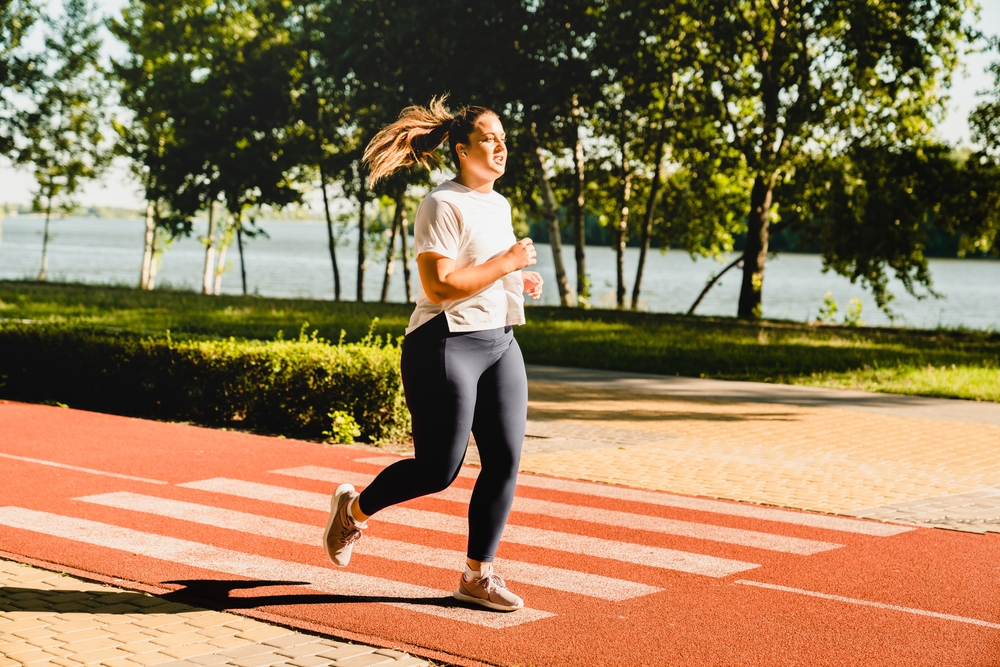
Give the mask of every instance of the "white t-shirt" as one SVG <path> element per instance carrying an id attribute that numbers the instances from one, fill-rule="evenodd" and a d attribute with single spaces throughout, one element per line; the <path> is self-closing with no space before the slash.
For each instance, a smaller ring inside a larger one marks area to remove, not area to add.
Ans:
<path id="1" fill-rule="evenodd" d="M 512 226 L 510 205 L 503 196 L 495 192 L 481 193 L 449 180 L 432 190 L 423 200 L 417 210 L 414 225 L 415 256 L 428 252 L 436 253 L 455 261 L 455 270 L 482 264 L 502 254 L 517 242 Z M 514 271 L 468 298 L 435 304 L 428 299 L 422 285 L 418 292 L 415 308 L 405 333 L 410 332 L 442 312 L 446 314 L 449 330 L 454 332 L 486 330 L 524 323 L 523 279 L 520 271 Z"/>

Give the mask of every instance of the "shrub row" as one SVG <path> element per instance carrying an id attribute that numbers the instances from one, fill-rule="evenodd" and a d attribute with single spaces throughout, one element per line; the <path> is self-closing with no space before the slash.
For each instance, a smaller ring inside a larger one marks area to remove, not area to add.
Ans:
<path id="1" fill-rule="evenodd" d="M 364 440 L 376 443 L 398 441 L 409 435 L 410 419 L 403 397 L 399 371 L 399 349 L 388 340 L 368 338 L 356 344 L 331 344 L 314 336 L 285 341 L 172 339 L 168 336 L 147 337 L 68 325 L 0 323 L 0 395 L 7 399 L 36 402 L 55 401 L 79 408 L 111 413 L 236 428 L 309 439 L 322 439 L 336 428 L 332 414 L 353 416 Z"/>

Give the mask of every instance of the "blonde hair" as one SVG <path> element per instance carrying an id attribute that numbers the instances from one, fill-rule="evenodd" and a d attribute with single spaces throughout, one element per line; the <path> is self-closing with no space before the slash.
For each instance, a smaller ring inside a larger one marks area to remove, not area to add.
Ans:
<path id="1" fill-rule="evenodd" d="M 416 105 L 405 108 L 395 122 L 379 131 L 365 149 L 362 159 L 369 171 L 367 179 L 368 187 L 372 187 L 378 182 L 401 168 L 420 164 L 428 168 L 439 165 L 440 160 L 435 150 L 448 139 L 451 156 L 456 169 L 460 168 L 456 145 L 467 142 L 478 118 L 486 114 L 498 115 L 489 108 L 478 106 L 464 107 L 454 114 L 445 107 L 446 95 L 432 98 L 427 107 Z"/>

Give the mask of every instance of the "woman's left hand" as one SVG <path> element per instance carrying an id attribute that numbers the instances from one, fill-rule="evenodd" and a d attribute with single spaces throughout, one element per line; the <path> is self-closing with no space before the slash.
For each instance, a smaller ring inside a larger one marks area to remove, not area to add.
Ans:
<path id="1" fill-rule="evenodd" d="M 539 273 L 531 271 L 522 271 L 522 277 L 524 285 L 524 292 L 536 300 L 540 298 L 542 294 L 543 279 Z"/>

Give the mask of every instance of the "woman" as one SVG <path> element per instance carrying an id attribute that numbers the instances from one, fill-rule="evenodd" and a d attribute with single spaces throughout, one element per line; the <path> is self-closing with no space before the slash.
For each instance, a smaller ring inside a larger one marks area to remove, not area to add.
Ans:
<path id="1" fill-rule="evenodd" d="M 327 554 L 336 565 L 346 566 L 368 518 L 383 508 L 446 489 L 458 477 L 471 433 L 475 436 L 482 467 L 469 505 L 469 536 L 466 566 L 454 598 L 496 610 L 514 611 L 524 604 L 493 571 L 493 559 L 513 501 L 522 442 L 526 430 L 527 384 L 522 355 L 512 333 L 512 326 L 524 323 L 523 292 L 538 300 L 543 287 L 540 274 L 520 270 L 537 262 L 531 239 L 515 240 L 508 201 L 492 189 L 495 181 L 504 173 L 507 154 L 504 130 L 497 114 L 483 107 L 467 107 L 452 115 L 445 107 L 443 99 L 432 99 L 428 108 L 415 106 L 405 109 L 398 120 L 377 134 L 364 153 L 371 185 L 402 167 L 436 162 L 435 150 L 447 139 L 457 176 L 433 189 L 418 206 L 414 226 L 415 251 L 421 286 L 402 347 L 401 370 L 404 390 L 413 425 L 414 457 L 391 464 L 359 495 L 349 483 L 339 486 L 333 496 L 324 541 Z"/>

